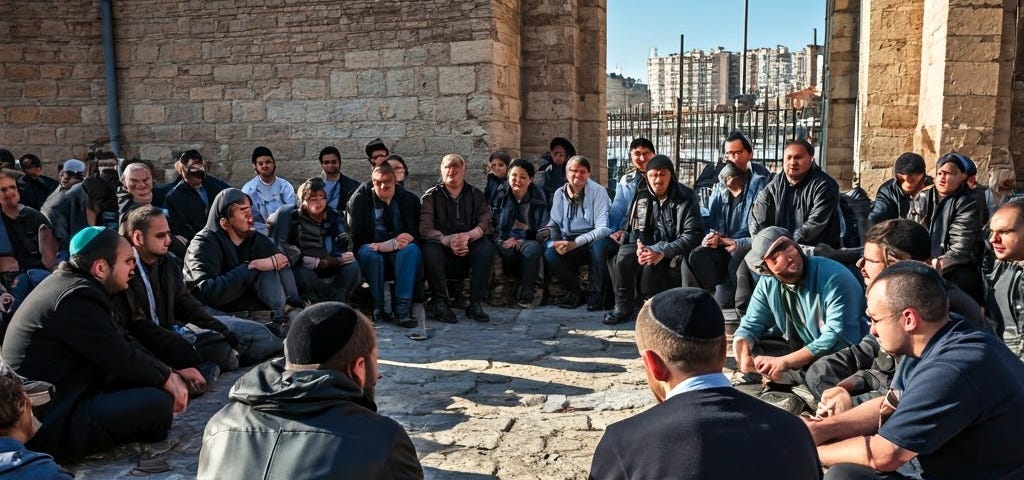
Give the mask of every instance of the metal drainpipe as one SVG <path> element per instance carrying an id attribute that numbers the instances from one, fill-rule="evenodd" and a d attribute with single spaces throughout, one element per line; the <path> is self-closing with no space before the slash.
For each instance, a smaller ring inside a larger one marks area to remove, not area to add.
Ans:
<path id="1" fill-rule="evenodd" d="M 121 158 L 121 133 L 119 116 L 116 71 L 116 62 L 114 46 L 113 17 L 111 0 L 101 0 L 103 46 L 105 66 L 105 83 L 107 96 L 108 118 L 108 131 L 110 139 L 109 143 L 114 154 Z"/>

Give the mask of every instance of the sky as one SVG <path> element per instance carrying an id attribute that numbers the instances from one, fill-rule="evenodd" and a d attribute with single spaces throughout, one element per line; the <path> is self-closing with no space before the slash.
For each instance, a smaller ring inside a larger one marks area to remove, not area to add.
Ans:
<path id="1" fill-rule="evenodd" d="M 646 61 L 652 48 L 657 48 L 659 57 L 679 52 L 680 33 L 685 35 L 684 50 L 701 49 L 706 51 L 720 46 L 730 51 L 741 51 L 743 43 L 743 0 L 607 0 L 607 71 L 639 79 L 646 84 Z M 818 28 L 818 44 L 823 43 L 826 0 L 749 0 L 748 33 L 748 49 L 781 45 L 797 50 L 813 42 L 813 27 Z"/>

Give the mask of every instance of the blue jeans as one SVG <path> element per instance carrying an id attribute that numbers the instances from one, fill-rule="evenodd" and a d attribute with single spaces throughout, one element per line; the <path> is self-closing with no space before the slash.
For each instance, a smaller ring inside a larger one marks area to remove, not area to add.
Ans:
<path id="1" fill-rule="evenodd" d="M 506 275 L 518 271 L 520 275 L 520 300 L 532 300 L 534 289 L 539 273 L 544 251 L 543 245 L 535 240 L 525 240 L 516 248 L 503 248 L 500 241 L 494 240 L 498 253 L 502 260 L 503 270 Z"/>
<path id="2" fill-rule="evenodd" d="M 216 312 L 214 317 L 225 325 L 239 340 L 238 349 L 242 364 L 249 364 L 258 362 L 279 354 L 283 351 L 283 342 L 281 338 L 275 335 L 264 325 L 258 322 L 226 315 Z"/>
<path id="3" fill-rule="evenodd" d="M 388 271 L 393 274 L 395 282 L 395 300 L 411 300 L 413 293 L 422 265 L 422 255 L 418 245 L 411 243 L 404 248 L 393 252 L 383 253 L 370 250 L 369 244 L 361 245 L 356 254 L 356 259 L 369 286 L 374 302 L 374 309 L 384 309 L 384 291 Z"/>

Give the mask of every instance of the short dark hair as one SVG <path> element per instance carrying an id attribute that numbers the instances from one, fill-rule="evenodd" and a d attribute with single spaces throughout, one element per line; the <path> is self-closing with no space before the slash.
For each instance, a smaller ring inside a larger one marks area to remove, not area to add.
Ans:
<path id="1" fill-rule="evenodd" d="M 1024 197 L 1015 197 L 1008 200 L 995 211 L 998 212 L 1005 209 L 1010 210 L 1016 210 L 1016 216 L 1015 227 L 1020 225 L 1023 220 L 1024 222 Z"/>
<path id="2" fill-rule="evenodd" d="M 120 234 L 131 242 L 130 236 L 132 231 L 140 231 L 144 234 L 149 233 L 150 222 L 154 217 L 161 216 L 165 216 L 164 210 L 149 204 L 145 205 L 140 205 L 130 210 L 123 221 L 120 226 Z"/>
<path id="3" fill-rule="evenodd" d="M 273 155 L 271 151 L 268 147 L 262 146 L 257 146 L 253 151 L 251 157 L 251 162 L 254 166 L 256 164 L 259 157 L 268 156 L 276 163 L 276 160 Z"/>
<path id="4" fill-rule="evenodd" d="M 332 146 L 327 146 L 322 149 L 319 153 L 318 159 L 319 163 L 323 164 L 323 158 L 327 155 L 332 154 L 338 157 L 340 162 L 341 156 L 340 151 L 336 147 Z"/>
<path id="5" fill-rule="evenodd" d="M 905 219 L 891 219 L 876 224 L 867 232 L 864 242 L 876 244 L 886 250 L 886 257 L 890 256 L 897 260 L 909 260 L 926 261 L 932 258 L 930 234 L 926 228 L 917 222 Z"/>
<path id="6" fill-rule="evenodd" d="M 576 163 L 586 168 L 590 173 L 592 170 L 590 161 L 584 156 L 580 155 L 576 155 L 568 159 L 566 166 L 570 163 Z"/>
<path id="7" fill-rule="evenodd" d="M 725 343 L 721 337 L 709 339 L 685 339 L 670 330 L 660 323 L 652 319 L 650 315 L 639 315 L 636 321 L 635 334 L 637 346 L 641 350 L 651 350 L 655 352 L 664 360 L 683 370 L 698 370 L 717 365 L 726 356 Z"/>
<path id="8" fill-rule="evenodd" d="M 365 315 L 357 311 L 357 321 L 351 336 L 344 346 L 334 354 L 326 361 L 321 364 L 321 368 L 347 373 L 348 366 L 357 359 L 361 357 L 369 357 L 373 350 L 375 343 L 375 338 L 373 325 Z"/>
<path id="9" fill-rule="evenodd" d="M 25 393 L 22 379 L 9 367 L 5 366 L 0 373 L 0 432 L 5 432 L 11 429 L 18 422 L 25 408 L 31 408 Z"/>
<path id="10" fill-rule="evenodd" d="M 0 167 L 4 164 L 11 165 L 9 166 L 13 167 L 15 162 L 15 158 L 11 152 L 6 149 L 0 149 Z"/>
<path id="11" fill-rule="evenodd" d="M 488 159 L 488 164 L 495 160 L 499 160 L 507 166 L 511 163 L 512 159 L 508 153 L 502 150 L 491 153 Z"/>
<path id="12" fill-rule="evenodd" d="M 391 154 L 386 157 L 385 162 L 381 163 L 386 163 L 392 160 L 399 161 L 406 170 L 406 174 L 408 175 L 408 168 L 406 163 L 404 159 L 400 155 L 396 154 Z"/>
<path id="13" fill-rule="evenodd" d="M 76 269 L 87 272 L 91 270 L 93 263 L 98 260 L 104 260 L 108 266 L 113 267 L 117 260 L 117 249 L 122 239 L 117 232 L 109 228 L 105 228 L 94 237 L 85 247 L 70 257 L 69 264 Z"/>
<path id="14" fill-rule="evenodd" d="M 19 164 L 22 169 L 28 168 L 41 167 L 41 161 L 39 157 L 30 153 L 22 155 L 19 159 Z"/>
<path id="15" fill-rule="evenodd" d="M 736 141 L 740 141 L 745 151 L 752 154 L 752 143 L 750 140 L 742 131 L 736 130 L 729 134 L 723 142 L 722 146 L 724 151 L 725 145 L 730 142 Z"/>
<path id="16" fill-rule="evenodd" d="M 516 159 L 511 161 L 508 165 L 508 169 L 510 172 L 513 168 L 518 167 L 524 169 L 530 178 L 533 178 L 535 173 L 535 169 L 533 164 L 527 160 L 523 159 Z"/>
<path id="17" fill-rule="evenodd" d="M 948 318 L 948 296 L 944 281 L 939 273 L 933 268 L 923 263 L 914 261 L 899 261 L 885 268 L 877 277 L 871 286 L 872 290 L 884 282 L 886 286 L 887 302 L 894 311 L 901 311 L 908 308 L 914 308 L 926 322 L 940 322 Z"/>
<path id="18" fill-rule="evenodd" d="M 814 157 L 815 147 L 807 141 L 803 139 L 793 139 L 787 141 L 784 145 L 784 149 L 790 146 L 794 145 L 798 145 L 802 147 L 810 157 Z"/>
<path id="19" fill-rule="evenodd" d="M 312 193 L 319 192 L 326 192 L 326 184 L 323 178 L 319 177 L 313 177 L 308 179 L 299 186 L 297 190 L 297 198 L 300 204 L 308 198 Z"/>
<path id="20" fill-rule="evenodd" d="M 385 161 L 375 166 L 371 171 L 371 182 L 372 180 L 372 175 L 375 174 L 385 175 L 389 175 L 395 178 L 395 173 L 391 166 Z"/>
<path id="21" fill-rule="evenodd" d="M 629 151 L 642 147 L 649 149 L 653 153 L 657 153 L 654 145 L 651 140 L 644 137 L 637 137 L 631 141 L 629 147 Z"/>

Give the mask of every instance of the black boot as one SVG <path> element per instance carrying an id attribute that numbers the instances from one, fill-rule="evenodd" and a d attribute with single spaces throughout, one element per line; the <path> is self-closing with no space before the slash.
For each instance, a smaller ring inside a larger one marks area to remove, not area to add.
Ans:
<path id="1" fill-rule="evenodd" d="M 625 323 L 634 320 L 635 316 L 635 311 L 626 304 L 617 304 L 612 311 L 607 313 L 601 322 L 607 325 L 615 325 Z"/>
<path id="2" fill-rule="evenodd" d="M 457 323 L 457 319 L 455 313 L 453 312 L 448 304 L 447 300 L 439 299 L 435 301 L 435 308 L 434 308 L 436 319 L 441 322 L 446 323 Z"/>
<path id="3" fill-rule="evenodd" d="M 480 322 L 488 322 L 490 318 L 488 314 L 483 310 L 482 303 L 478 301 L 479 302 L 472 302 L 469 307 L 464 311 L 467 317 Z"/>

